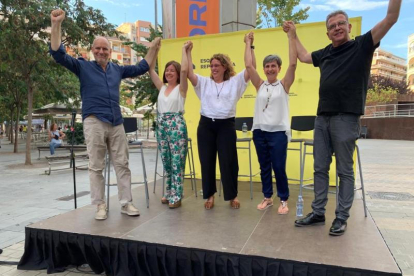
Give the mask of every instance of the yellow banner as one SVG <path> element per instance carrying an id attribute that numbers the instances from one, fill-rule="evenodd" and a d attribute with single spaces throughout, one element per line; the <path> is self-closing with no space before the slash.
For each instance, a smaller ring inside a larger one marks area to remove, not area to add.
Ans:
<path id="1" fill-rule="evenodd" d="M 212 55 L 216 53 L 228 54 L 233 62 L 236 73 L 244 70 L 244 35 L 249 31 L 237 31 L 239 32 L 217 34 L 167 40 L 163 40 L 161 50 L 159 54 L 160 76 L 162 75 L 166 63 L 171 60 L 181 61 L 181 50 L 184 42 L 191 39 L 194 45 L 192 55 L 196 73 L 205 76 L 210 76 L 209 60 Z M 319 69 L 307 64 L 298 62 L 295 81 L 290 90 L 290 116 L 316 115 L 320 74 Z M 266 79 L 263 70 L 262 62 L 265 56 L 272 54 L 278 54 L 282 59 L 282 69 L 279 75 L 280 80 L 284 77 L 288 63 L 288 38 L 281 28 L 271 28 L 273 29 L 254 30 L 255 36 L 254 44 L 257 63 L 257 69 L 262 79 Z M 196 95 L 190 82 L 185 107 L 185 118 L 187 123 L 189 136 L 192 139 L 196 174 L 197 178 L 201 178 L 201 173 L 198 153 L 197 128 L 200 117 L 200 101 Z M 325 22 L 318 22 L 296 25 L 298 35 L 302 43 L 308 52 L 316 51 L 327 46 L 330 42 L 326 34 L 326 27 Z M 236 117 L 253 117 L 256 94 L 254 86 L 249 82 L 247 89 L 237 106 Z M 289 179 L 299 179 L 299 152 L 288 150 L 287 173 Z M 249 155 L 248 150 L 238 150 L 239 174 L 244 175 L 249 175 Z M 253 174 L 257 174 L 253 181 L 260 181 L 260 169 L 257 158 L 256 151 L 252 141 L 251 148 Z M 348 19 L 352 25 L 351 39 L 361 34 L 361 17 Z M 308 154 L 305 165 L 305 178 L 313 178 L 313 156 Z M 293 131 L 292 138 L 313 138 L 313 131 L 301 132 Z M 331 168 L 331 183 L 335 183 L 335 161 L 333 160 Z M 298 148 L 299 143 L 289 143 L 288 148 Z M 217 179 L 220 175 L 217 161 Z M 240 181 L 247 180 L 247 177 L 239 177 Z M 238 132 L 238 136 L 242 138 L 242 133 Z M 244 142 L 239 146 L 247 146 Z M 313 152 L 311 147 L 308 152 Z M 188 170 L 188 162 L 185 170 Z M 295 184 L 291 180 L 289 184 Z"/>

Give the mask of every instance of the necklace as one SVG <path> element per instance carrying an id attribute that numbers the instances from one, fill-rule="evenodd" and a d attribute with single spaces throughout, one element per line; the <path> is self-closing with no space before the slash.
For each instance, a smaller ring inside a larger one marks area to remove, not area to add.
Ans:
<path id="1" fill-rule="evenodd" d="M 217 85 L 216 81 L 215 83 L 214 81 L 217 93 L 217 99 L 219 99 L 220 94 L 224 86 L 225 82 L 223 82 L 223 84 L 220 90 L 218 90 Z"/>
<path id="2" fill-rule="evenodd" d="M 264 113 L 267 108 L 273 91 L 273 87 L 271 90 L 269 94 L 269 86 L 275 87 L 280 83 L 278 82 L 274 83 L 276 84 L 263 82 L 266 87 L 266 91 L 268 95 L 265 107 L 264 106 L 263 111 Z"/>

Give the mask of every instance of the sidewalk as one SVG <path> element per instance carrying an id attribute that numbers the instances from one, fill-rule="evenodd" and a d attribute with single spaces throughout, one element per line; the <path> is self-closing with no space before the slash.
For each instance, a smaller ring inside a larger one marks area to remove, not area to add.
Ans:
<path id="1" fill-rule="evenodd" d="M 399 266 L 403 272 L 403 276 L 414 276 L 414 158 L 414 141 L 364 140 L 360 140 L 360 147 L 363 173 L 367 197 L 367 204 L 370 212 Z M 32 154 L 33 168 L 24 168 L 21 164 L 24 159 L 24 153 L 14 154 L 5 153 L 11 151 L 11 145 L 3 145 L 0 151 L 1 192 L 0 197 L 0 248 L 4 248 L 4 252 L 0 257 L 0 261 L 18 261 L 23 253 L 24 241 L 24 227 L 29 224 L 73 209 L 73 200 L 67 201 L 58 200 L 59 198 L 73 194 L 72 170 L 68 170 L 57 173 L 53 172 L 51 176 L 42 175 L 46 162 L 36 160 L 38 153 Z M 46 275 L 46 271 L 18 271 L 15 266 L 8 266 L 2 265 L 0 269 L 0 275 Z M 145 158 L 149 182 L 154 178 L 155 149 L 145 149 Z M 87 171 L 77 171 L 77 192 L 89 192 L 89 183 Z M 141 179 L 140 155 L 132 154 L 130 163 L 134 178 Z M 78 207 L 90 204 L 89 193 L 78 198 Z M 91 275 L 76 273 L 76 267 L 58 275 Z M 116 186 L 110 190 L 112 195 L 116 193 Z M 111 179 L 115 179 L 111 174 Z"/>

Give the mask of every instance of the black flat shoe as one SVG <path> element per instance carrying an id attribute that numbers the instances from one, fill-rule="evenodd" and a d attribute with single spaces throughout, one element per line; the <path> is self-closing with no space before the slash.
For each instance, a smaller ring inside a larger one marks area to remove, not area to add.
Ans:
<path id="1" fill-rule="evenodd" d="M 329 235 L 335 236 L 339 236 L 344 234 L 346 230 L 347 226 L 347 222 L 343 220 L 336 218 L 333 222 L 329 232 Z"/>
<path id="2" fill-rule="evenodd" d="M 313 213 L 309 213 L 306 217 L 295 221 L 295 226 L 299 227 L 310 226 L 324 225 L 325 223 L 325 216 L 323 215 L 321 216 L 316 214 L 312 212 Z"/>

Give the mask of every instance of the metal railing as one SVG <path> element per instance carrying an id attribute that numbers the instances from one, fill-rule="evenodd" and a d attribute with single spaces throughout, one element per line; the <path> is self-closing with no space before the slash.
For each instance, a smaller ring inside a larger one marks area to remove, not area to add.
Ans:
<path id="1" fill-rule="evenodd" d="M 365 115 L 361 118 L 384 118 L 407 117 L 414 117 L 414 103 L 410 104 L 390 104 L 371 106 L 366 106 L 365 109 Z"/>

